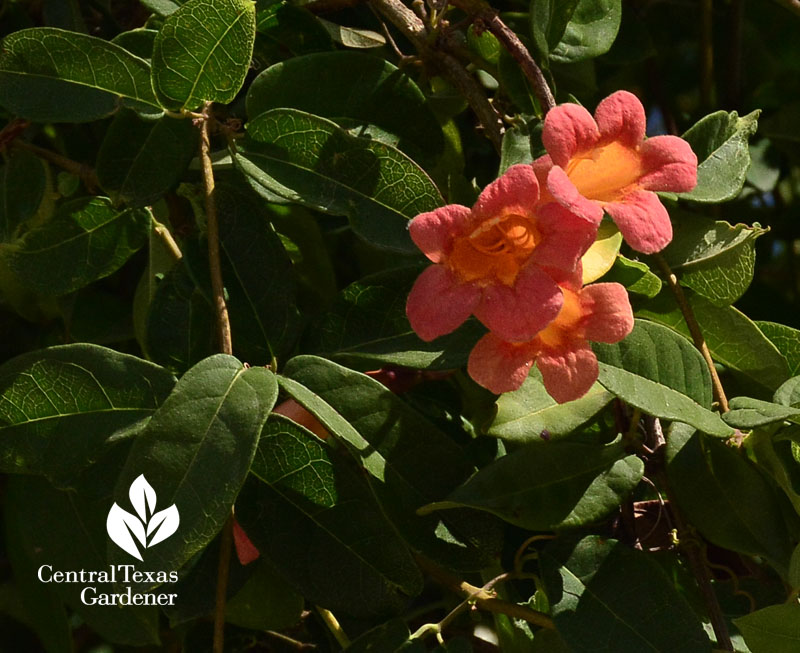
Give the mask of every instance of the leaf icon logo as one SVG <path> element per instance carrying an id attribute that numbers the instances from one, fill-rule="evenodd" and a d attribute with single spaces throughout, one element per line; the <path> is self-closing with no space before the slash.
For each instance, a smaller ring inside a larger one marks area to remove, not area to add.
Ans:
<path id="1" fill-rule="evenodd" d="M 107 532 L 112 541 L 129 554 L 141 561 L 143 560 L 137 542 L 144 548 L 149 548 L 163 541 L 176 532 L 180 521 L 178 509 L 174 504 L 163 510 L 155 512 L 157 496 L 155 491 L 142 474 L 134 480 L 129 489 L 129 498 L 136 514 L 126 511 L 115 502 L 110 509 L 107 519 Z"/>

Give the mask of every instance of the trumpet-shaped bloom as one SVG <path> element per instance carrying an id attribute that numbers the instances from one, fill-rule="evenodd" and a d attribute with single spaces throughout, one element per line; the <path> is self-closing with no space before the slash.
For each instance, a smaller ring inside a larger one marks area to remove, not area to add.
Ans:
<path id="1" fill-rule="evenodd" d="M 581 288 L 576 283 L 563 288 L 564 303 L 556 319 L 532 339 L 525 342 L 508 342 L 491 333 L 484 336 L 472 350 L 468 364 L 469 375 L 478 383 L 497 394 L 517 389 L 522 385 L 534 361 L 541 372 L 545 388 L 558 403 L 574 400 L 584 395 L 598 378 L 598 363 L 588 341 L 615 343 L 627 336 L 633 328 L 633 316 L 627 293 L 624 287 L 616 283 L 600 283 Z"/>
<path id="2" fill-rule="evenodd" d="M 654 191 L 685 192 L 695 187 L 697 179 L 697 158 L 687 142 L 676 136 L 661 136 L 645 139 L 646 118 L 644 109 L 637 97 L 627 91 L 618 91 L 600 102 L 593 117 L 583 108 L 575 104 L 561 104 L 546 115 L 542 139 L 548 154 L 536 160 L 533 165 L 539 179 L 553 198 L 575 214 L 599 223 L 604 211 L 610 215 L 631 247 L 640 252 L 653 253 L 662 249 L 672 239 L 672 229 L 668 214 Z"/>
<path id="3" fill-rule="evenodd" d="M 411 238 L 434 265 L 427 268 L 416 281 L 407 301 L 407 314 L 412 327 L 423 340 L 429 341 L 454 330 L 473 314 L 492 332 L 507 340 L 528 340 L 556 317 L 563 303 L 561 290 L 549 271 L 572 272 L 595 238 L 597 226 L 571 213 L 557 202 L 539 203 L 539 186 L 533 168 L 527 165 L 516 165 L 484 189 L 472 209 L 459 205 L 449 205 L 418 216 L 411 221 L 409 227 Z"/>

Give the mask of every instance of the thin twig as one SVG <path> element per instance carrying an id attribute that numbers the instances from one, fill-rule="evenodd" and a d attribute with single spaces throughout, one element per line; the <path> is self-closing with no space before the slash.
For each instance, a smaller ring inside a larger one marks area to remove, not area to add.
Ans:
<path id="1" fill-rule="evenodd" d="M 180 249 L 168 228 L 153 217 L 152 219 L 153 227 L 153 231 L 159 236 L 170 253 L 176 261 L 180 261 L 184 257 Z"/>
<path id="2" fill-rule="evenodd" d="M 265 630 L 264 633 L 281 641 L 282 642 L 299 651 L 312 650 L 317 648 L 315 644 L 300 641 L 279 632 L 271 630 Z"/>
<path id="3" fill-rule="evenodd" d="M 708 348 L 699 325 L 692 309 L 677 278 L 661 254 L 655 254 L 654 256 L 664 275 L 682 313 L 696 347 L 702 355 L 709 369 L 711 377 L 715 398 L 719 404 L 721 412 L 728 412 L 729 404 Z"/>
<path id="4" fill-rule="evenodd" d="M 525 46 L 516 35 L 499 17 L 496 10 L 482 0 L 452 0 L 453 5 L 474 16 L 477 28 L 481 23 L 493 34 L 515 59 L 530 82 L 534 92 L 545 114 L 556 105 L 552 92 L 541 70 Z"/>
<path id="5" fill-rule="evenodd" d="M 62 155 L 57 153 L 21 140 L 14 140 L 10 147 L 24 149 L 31 152 L 44 159 L 58 166 L 81 179 L 89 191 L 93 191 L 100 185 L 95 171 L 91 166 L 77 162 Z"/>
<path id="6" fill-rule="evenodd" d="M 214 620 L 213 653 L 224 653 L 224 634 L 225 612 L 229 572 L 232 550 L 232 542 L 233 520 L 231 515 L 222 530 L 218 566 Z"/>
<path id="7" fill-rule="evenodd" d="M 350 640 L 335 617 L 332 612 L 319 606 L 315 607 L 328 628 L 342 648 L 347 648 L 350 644 Z"/>
<path id="8" fill-rule="evenodd" d="M 421 568 L 437 581 L 455 593 L 468 597 L 478 608 L 489 612 L 504 614 L 513 618 L 518 618 L 548 629 L 556 629 L 552 619 L 547 615 L 524 606 L 499 599 L 489 592 L 459 579 L 446 570 L 440 567 L 428 559 L 421 556 L 416 556 L 417 561 Z"/>

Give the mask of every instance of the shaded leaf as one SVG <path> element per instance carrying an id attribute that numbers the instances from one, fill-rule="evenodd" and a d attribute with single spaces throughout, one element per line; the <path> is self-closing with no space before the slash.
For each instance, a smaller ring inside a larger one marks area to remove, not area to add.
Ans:
<path id="1" fill-rule="evenodd" d="M 531 34 L 536 48 L 540 57 L 546 62 L 551 50 L 559 44 L 578 4 L 578 0 L 559 1 L 555 0 L 536 0 L 531 3 L 530 16 Z"/>
<path id="2" fill-rule="evenodd" d="M 359 364 L 369 363 L 398 365 L 418 369 L 452 369 L 465 366 L 470 351 L 485 330 L 476 322 L 470 321 L 453 333 L 429 342 L 422 341 L 411 328 L 405 313 L 405 307 L 408 294 L 421 269 L 415 266 L 382 272 L 357 281 L 342 290 L 329 311 L 323 315 L 317 327 L 310 330 L 309 349 L 346 363 Z"/>
<path id="3" fill-rule="evenodd" d="M 767 472 L 772 479 L 783 491 L 796 510 L 800 515 L 800 461 L 797 454 L 797 444 L 788 438 L 784 438 L 778 431 L 779 425 L 768 428 L 759 428 L 750 433 L 746 441 L 746 446 L 752 453 L 759 466 Z"/>
<path id="4" fill-rule="evenodd" d="M 800 415 L 800 409 L 793 408 L 748 397 L 734 397 L 729 402 L 730 411 L 722 415 L 723 420 L 728 424 L 738 429 L 751 429 L 768 424 L 783 421 Z"/>
<path id="5" fill-rule="evenodd" d="M 237 504 L 237 516 L 258 549 L 276 565 L 307 599 L 333 609 L 361 616 L 381 614 L 397 610 L 422 589 L 421 576 L 409 552 L 384 517 L 366 482 L 348 460 L 332 450 L 304 428 L 279 416 L 272 416 L 264 429 L 252 467 L 252 475 Z M 343 584 L 339 573 L 352 580 Z"/>
<path id="6" fill-rule="evenodd" d="M 470 50 L 489 63 L 496 65 L 499 61 L 500 54 L 502 47 L 496 36 L 487 30 L 478 32 L 474 24 L 469 26 L 467 33 L 467 44 Z"/>
<path id="7" fill-rule="evenodd" d="M 141 4 L 150 11 L 160 16 L 168 16 L 179 8 L 187 0 L 140 0 Z"/>
<path id="8" fill-rule="evenodd" d="M 0 169 L 0 243 L 12 240 L 19 226 L 24 222 L 34 216 L 42 203 L 47 186 L 47 171 L 45 163 L 34 155 L 23 150 L 16 153 L 7 159 Z"/>
<path id="9" fill-rule="evenodd" d="M 501 395 L 497 402 L 497 412 L 494 420 L 488 430 L 488 435 L 520 443 L 547 442 L 551 438 L 567 435 L 587 422 L 613 399 L 613 395 L 606 391 L 600 384 L 595 384 L 581 399 L 561 404 L 557 403 L 545 390 L 538 368 L 531 373 L 518 390 Z"/>
<path id="10" fill-rule="evenodd" d="M 734 620 L 735 624 L 743 634 L 746 643 L 752 653 L 795 653 L 800 647 L 800 605 L 796 600 L 785 604 L 770 606 Z"/>
<path id="11" fill-rule="evenodd" d="M 660 291 L 662 287 L 662 280 L 651 272 L 649 266 L 642 262 L 629 259 L 620 254 L 616 258 L 613 266 L 603 278 L 603 282 L 615 282 L 624 285 L 629 292 L 639 294 L 649 298 L 655 297 Z"/>
<path id="12" fill-rule="evenodd" d="M 622 11 L 621 0 L 578 0 L 577 4 L 572 12 L 563 34 L 555 47 L 551 48 L 551 60 L 562 63 L 574 63 L 596 57 L 608 51 L 616 38 L 620 26 Z M 559 16 L 557 23 L 559 30 L 565 16 Z"/>
<path id="13" fill-rule="evenodd" d="M 298 622 L 304 606 L 303 597 L 294 591 L 290 585 L 272 569 L 271 565 L 265 561 L 259 561 L 255 572 L 241 589 L 226 604 L 226 622 L 245 628 L 261 631 L 268 630 L 280 630 L 292 626 Z"/>
<path id="14" fill-rule="evenodd" d="M 256 42 L 256 57 L 269 65 L 290 55 L 301 55 L 309 53 L 331 50 L 334 46 L 331 36 L 317 17 L 308 10 L 284 1 L 278 1 L 257 12 L 257 33 L 259 37 Z"/>
<path id="15" fill-rule="evenodd" d="M 160 102 L 170 110 L 195 109 L 204 101 L 227 103 L 233 100 L 240 89 L 250 65 L 255 37 L 255 3 L 250 0 L 189 0 L 166 18 L 155 40 L 152 61 L 153 88 Z"/>
<path id="16" fill-rule="evenodd" d="M 560 634 L 572 651 L 579 653 L 597 650 L 598 642 L 608 651 L 645 651 L 683 653 L 711 653 L 711 644 L 702 627 L 700 620 L 686 601 L 675 589 L 673 582 L 648 554 L 628 548 L 616 540 L 589 535 L 576 544 L 557 542 L 546 550 L 542 560 L 545 586 L 552 605 L 553 618 Z"/>
<path id="17" fill-rule="evenodd" d="M 112 39 L 112 42 L 122 47 L 129 52 L 145 60 L 149 61 L 152 55 L 155 38 L 158 32 L 154 29 L 138 28 L 122 32 Z"/>
<path id="18" fill-rule="evenodd" d="M 317 20 L 328 33 L 334 41 L 346 47 L 367 49 L 372 48 L 381 47 L 386 44 L 386 40 L 384 36 L 376 32 L 370 30 L 347 27 L 319 18 Z"/>
<path id="19" fill-rule="evenodd" d="M 711 542 L 721 547 L 747 554 L 765 557 L 782 575 L 786 574 L 791 553 L 790 539 L 785 527 L 777 497 L 772 487 L 741 451 L 728 447 L 725 443 L 706 437 L 686 425 L 672 424 L 667 439 L 667 470 L 670 486 L 680 509 L 690 523 Z"/>
<path id="20" fill-rule="evenodd" d="M 158 496 L 158 507 L 162 509 L 174 504 L 180 513 L 181 536 L 170 538 L 143 552 L 146 569 L 175 570 L 205 547 L 223 526 L 250 466 L 262 427 L 277 398 L 277 385 L 274 375 L 265 368 L 246 368 L 233 357 L 220 354 L 201 361 L 186 373 L 134 443 L 114 491 L 116 503 L 124 507 L 128 505 L 127 496 L 131 483 L 144 472 Z M 127 563 L 132 562 L 131 558 L 109 544 L 109 560 Z"/>
<path id="21" fill-rule="evenodd" d="M 115 112 L 122 104 L 151 113 L 157 113 L 161 110 L 151 88 L 149 64 L 117 45 L 95 37 L 48 27 L 38 27 L 18 31 L 4 37 L 0 54 L 0 103 L 16 115 L 40 122 L 86 122 L 96 120 Z"/>
<path id="22" fill-rule="evenodd" d="M 372 245 L 407 253 L 417 252 L 407 232 L 407 221 L 419 213 L 436 208 L 443 202 L 435 186 L 423 170 L 399 151 L 382 143 L 352 136 L 328 120 L 292 109 L 274 109 L 262 114 L 248 124 L 249 138 L 239 147 L 233 158 L 256 191 L 267 191 L 315 209 L 336 215 L 347 215 L 355 232 Z"/>
<path id="23" fill-rule="evenodd" d="M 424 513 L 458 507 L 469 507 L 490 512 L 510 523 L 534 531 L 564 530 L 588 525 L 603 518 L 623 501 L 640 482 L 644 469 L 643 461 L 634 455 L 626 455 L 621 441 L 606 445 L 587 444 L 564 440 L 546 445 L 529 445 L 504 456 L 484 467 L 442 501 L 425 506 Z"/>
<path id="24" fill-rule="evenodd" d="M 760 111 L 755 111 L 740 118 L 736 112 L 717 111 L 701 119 L 684 134 L 683 138 L 688 141 L 698 158 L 698 185 L 692 190 L 678 196 L 698 202 L 718 202 L 734 199 L 742 189 L 750 162 L 748 141 L 757 128 L 757 122 Z"/>
<path id="25" fill-rule="evenodd" d="M 190 121 L 164 117 L 157 120 L 141 120 L 133 111 L 123 111 L 117 115 L 108 130 L 98 154 L 96 169 L 99 181 L 104 190 L 131 206 L 143 206 L 151 204 L 173 187 L 187 167 L 196 149 L 197 134 Z"/>
<path id="26" fill-rule="evenodd" d="M 783 383 L 776 391 L 774 395 L 774 402 L 785 406 L 796 407 L 800 404 L 800 376 L 795 376 Z"/>
<path id="27" fill-rule="evenodd" d="M 176 380 L 166 370 L 146 361 L 95 345 L 75 344 L 45 349 L 21 355 L 0 366 L 0 468 L 7 473 L 43 474 L 59 485 L 68 483 L 100 456 L 106 443 L 140 430 L 170 392 Z"/>
<path id="28" fill-rule="evenodd" d="M 441 129 L 422 92 L 411 78 L 390 63 L 373 56 L 358 52 L 336 51 L 301 56 L 270 66 L 254 80 L 247 93 L 247 111 L 251 121 L 266 111 L 279 108 L 292 108 L 329 119 L 348 129 L 354 128 L 354 133 L 368 125 L 374 125 L 399 137 L 396 147 L 415 159 L 432 163 L 443 150 L 444 142 Z M 307 84 L 313 78 L 314 85 Z"/>
<path id="29" fill-rule="evenodd" d="M 63 205 L 52 219 L 41 226 L 26 233 L 22 239 L 12 244 L 0 246 L 0 254 L 21 282 L 35 291 L 47 295 L 61 295 L 74 291 L 111 274 L 121 267 L 146 241 L 152 217 L 149 209 L 137 208 L 122 210 L 116 209 L 108 198 L 93 197 L 74 200 Z"/>
<path id="30" fill-rule="evenodd" d="M 800 330 L 778 323 L 763 321 L 756 321 L 755 324 L 759 329 L 775 346 L 784 357 L 788 363 L 790 375 L 794 376 L 800 373 Z"/>

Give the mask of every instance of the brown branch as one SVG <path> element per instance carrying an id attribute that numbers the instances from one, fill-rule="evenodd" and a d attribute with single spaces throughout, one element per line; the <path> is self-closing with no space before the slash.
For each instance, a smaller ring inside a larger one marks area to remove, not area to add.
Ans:
<path id="1" fill-rule="evenodd" d="M 459 579 L 423 556 L 416 556 L 417 562 L 421 568 L 439 583 L 451 591 L 470 599 L 480 609 L 490 612 L 504 614 L 513 618 L 518 618 L 546 629 L 555 629 L 555 625 L 549 616 L 521 605 L 496 598 L 492 592 L 480 587 L 477 587 Z"/>
<path id="2" fill-rule="evenodd" d="M 490 31 L 515 59 L 530 82 L 534 92 L 545 114 L 556 105 L 553 95 L 541 70 L 525 46 L 513 31 L 500 19 L 496 10 L 482 0 L 451 0 L 452 4 L 474 17 L 476 27 L 484 26 Z"/>
<path id="3" fill-rule="evenodd" d="M 16 140 L 10 145 L 13 148 L 25 149 L 54 164 L 81 179 L 89 191 L 94 191 L 100 185 L 95 171 L 91 166 L 77 162 L 62 155 L 52 151 L 45 149 L 22 140 Z"/>
<path id="4" fill-rule="evenodd" d="M 467 101 L 481 124 L 487 136 L 499 153 L 501 148 L 503 128 L 501 118 L 489 101 L 482 88 L 455 57 L 448 53 L 436 48 L 435 44 L 430 43 L 428 31 L 420 18 L 410 9 L 398 0 L 370 0 L 372 6 L 389 20 L 415 47 L 425 62 L 435 68 L 451 82 Z"/>
<path id="5" fill-rule="evenodd" d="M 682 313 L 696 348 L 700 351 L 709 369 L 711 377 L 715 398 L 719 404 L 721 412 L 728 412 L 729 408 L 728 401 L 700 327 L 689 303 L 677 278 L 661 254 L 655 254 L 654 256 L 664 275 Z"/>

